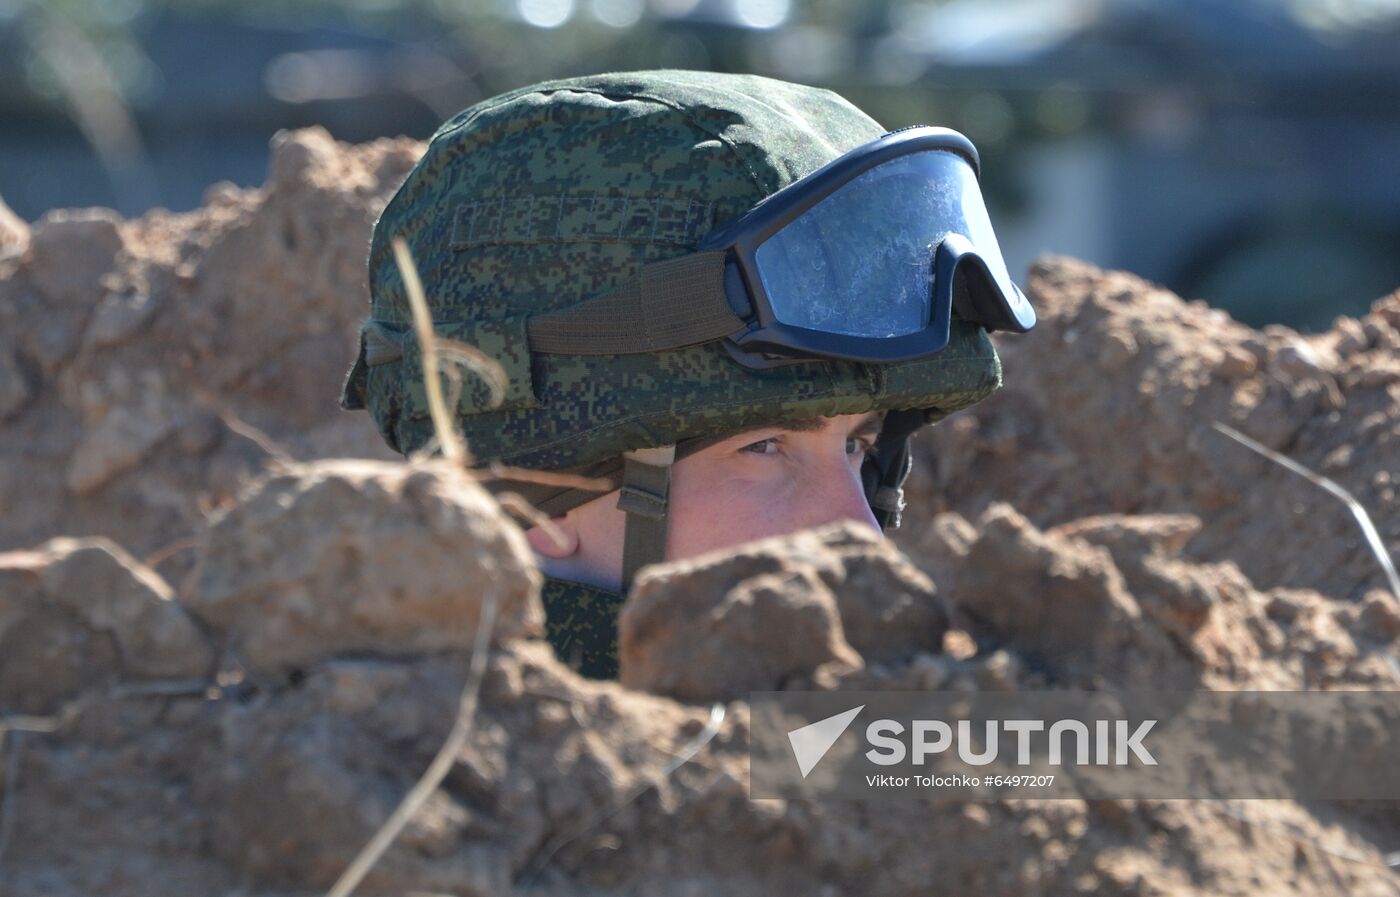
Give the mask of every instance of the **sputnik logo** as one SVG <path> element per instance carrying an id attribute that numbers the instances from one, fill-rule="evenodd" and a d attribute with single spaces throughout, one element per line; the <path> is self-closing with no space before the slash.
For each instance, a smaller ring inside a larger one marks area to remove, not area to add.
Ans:
<path id="1" fill-rule="evenodd" d="M 865 705 L 860 705 L 854 708 L 796 729 L 790 730 L 787 734 L 801 773 L 804 779 L 849 726 Z"/>

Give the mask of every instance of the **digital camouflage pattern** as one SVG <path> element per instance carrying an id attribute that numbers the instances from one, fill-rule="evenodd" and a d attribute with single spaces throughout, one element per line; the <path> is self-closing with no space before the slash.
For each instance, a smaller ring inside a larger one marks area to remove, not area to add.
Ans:
<path id="1" fill-rule="evenodd" d="M 420 273 L 439 334 L 473 344 L 500 363 L 510 381 L 503 404 L 489 408 L 486 384 L 468 372 L 454 409 L 475 459 L 541 469 L 573 468 L 643 448 L 785 420 L 893 409 L 922 409 L 928 423 L 986 398 L 1003 385 L 1000 361 L 984 329 L 955 319 L 948 348 L 929 358 L 883 365 L 820 359 L 758 372 L 741 366 L 714 343 L 650 354 L 571 356 L 531 352 L 526 335 L 527 317 L 563 308 L 623 284 L 645 264 L 691 252 L 708 231 L 834 158 L 885 133 L 883 127 L 834 92 L 757 76 L 666 70 L 603 74 L 531 85 L 476 104 L 443 125 L 374 228 L 369 263 L 372 321 L 405 334 L 412 319 L 390 246 L 392 236 L 405 237 Z M 370 365 L 362 354 L 345 382 L 342 405 L 368 409 L 389 445 L 408 454 L 432 438 L 419 349 L 410 336 L 399 359 Z"/>
<path id="2" fill-rule="evenodd" d="M 597 679 L 615 679 L 618 675 L 618 617 L 625 595 L 584 584 L 546 577 L 541 594 L 546 614 L 546 636 L 558 658 L 584 676 Z"/>

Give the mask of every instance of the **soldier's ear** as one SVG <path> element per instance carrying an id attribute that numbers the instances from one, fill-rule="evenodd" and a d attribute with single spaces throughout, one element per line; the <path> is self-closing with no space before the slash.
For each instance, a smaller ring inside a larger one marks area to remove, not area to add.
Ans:
<path id="1" fill-rule="evenodd" d="M 535 552 L 547 558 L 560 559 L 574 555 L 579 550 L 579 537 L 576 525 L 568 516 L 557 516 L 551 521 L 556 532 L 552 534 L 542 526 L 534 526 L 526 531 L 526 536 Z"/>

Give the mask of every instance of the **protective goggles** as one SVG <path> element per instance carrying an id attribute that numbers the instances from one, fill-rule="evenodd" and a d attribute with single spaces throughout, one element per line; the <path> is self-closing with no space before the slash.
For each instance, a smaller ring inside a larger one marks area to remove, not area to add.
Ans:
<path id="1" fill-rule="evenodd" d="M 874 362 L 900 361 L 934 354 L 948 344 L 952 316 L 995 330 L 1026 332 L 1036 324 L 1036 314 L 1007 271 L 978 186 L 978 157 L 972 143 L 956 131 L 930 127 L 914 127 L 892 132 L 847 153 L 770 196 L 738 218 L 712 231 L 692 254 L 646 265 L 638 277 L 616 290 L 528 322 L 531 347 L 537 351 L 592 355 L 650 352 L 719 340 L 737 361 L 758 368 L 819 356 Z"/>

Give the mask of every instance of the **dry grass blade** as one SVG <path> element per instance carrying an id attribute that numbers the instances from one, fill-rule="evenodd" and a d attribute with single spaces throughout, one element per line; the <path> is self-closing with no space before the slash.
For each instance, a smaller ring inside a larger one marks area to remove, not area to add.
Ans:
<path id="1" fill-rule="evenodd" d="M 442 446 L 444 458 L 460 466 L 469 466 L 470 459 L 463 441 L 455 426 L 444 400 L 439 372 L 437 342 L 421 281 L 406 242 L 400 236 L 392 239 L 392 246 L 398 268 L 403 279 L 412 314 L 416 336 L 421 350 L 424 380 L 430 415 Z"/>
<path id="2" fill-rule="evenodd" d="M 508 382 L 504 369 L 499 363 L 472 345 L 459 341 L 436 336 L 436 347 L 440 356 L 453 363 L 476 373 L 487 385 L 490 392 L 489 407 L 494 408 L 503 403 Z"/>
<path id="3" fill-rule="evenodd" d="M 538 526 L 560 550 L 568 550 L 569 546 L 561 529 L 553 523 L 549 516 L 538 509 L 517 493 L 509 492 L 494 496 L 502 508 L 517 515 L 534 526 Z"/>
<path id="4" fill-rule="evenodd" d="M 192 537 L 183 537 L 165 544 L 141 560 L 145 566 L 155 569 L 171 557 L 181 552 L 194 549 L 198 546 L 198 540 Z"/>
<path id="5" fill-rule="evenodd" d="M 488 595 L 481 609 L 468 673 L 452 729 L 427 769 L 391 815 L 349 865 L 327 893 L 327 897 L 349 897 L 422 805 L 442 783 L 466 742 L 474 717 L 496 612 L 495 595 Z M 416 336 L 421 349 L 425 387 L 436 440 L 448 462 L 461 467 L 470 466 L 471 460 L 463 439 L 457 431 L 442 392 L 438 352 L 439 341 L 434 333 L 422 285 L 407 245 L 401 237 L 395 237 L 392 246 L 412 312 Z"/>
<path id="6" fill-rule="evenodd" d="M 639 786 L 614 806 L 597 814 L 569 832 L 564 833 L 551 842 L 537 861 L 521 887 L 528 891 L 539 876 L 563 847 L 591 831 L 634 801 L 652 787 L 654 783 L 646 783 Z M 725 706 L 717 701 L 711 706 L 709 719 L 702 731 L 683 747 L 662 770 L 662 779 L 668 777 L 692 758 L 716 736 L 725 715 Z"/>
<path id="7" fill-rule="evenodd" d="M 725 716 L 725 707 L 722 703 L 716 702 L 711 705 L 709 720 L 700 733 L 679 752 L 674 755 L 672 760 L 663 770 L 663 774 L 668 776 L 691 759 L 716 735 Z"/>
<path id="8" fill-rule="evenodd" d="M 1290 470 L 1329 492 L 1345 503 L 1357 521 L 1371 549 L 1387 576 L 1392 594 L 1400 599 L 1400 575 L 1367 511 L 1353 495 L 1338 483 L 1257 442 L 1225 424 L 1217 421 L 1212 424 L 1216 429 L 1254 451 Z"/>
<path id="9" fill-rule="evenodd" d="M 441 447 L 441 443 L 437 436 L 433 435 L 428 438 L 420 448 L 409 456 L 410 460 L 417 462 L 430 460 L 434 455 L 438 453 Z"/>
<path id="10" fill-rule="evenodd" d="M 78 24 L 61 12 L 63 5 L 54 3 L 20 4 L 16 8 L 23 12 L 28 5 L 39 15 L 33 19 L 32 47 L 39 61 L 47 68 L 63 95 L 74 124 L 92 149 L 99 164 L 105 172 L 119 204 L 145 207 L 158 197 L 159 181 L 143 143 L 140 129 L 116 72 L 104 61 L 107 56 Z"/>
<path id="11" fill-rule="evenodd" d="M 14 797 L 17 789 L 20 754 L 24 733 L 54 733 L 65 727 L 76 717 L 79 710 L 79 702 L 75 700 L 67 703 L 56 714 L 49 716 L 18 715 L 0 718 L 0 753 L 8 746 L 4 776 L 0 783 L 3 787 L 0 797 L 0 859 L 2 859 L 13 829 Z"/>
<path id="12" fill-rule="evenodd" d="M 608 492 L 618 488 L 618 484 L 610 479 L 585 477 L 581 475 L 506 466 L 494 461 L 487 469 L 477 474 L 479 479 L 506 479 L 514 481 L 578 489 L 587 491 Z"/>
<path id="13" fill-rule="evenodd" d="M 0 741 L 10 732 L 21 733 L 53 733 L 64 727 L 76 715 L 77 709 L 76 702 L 70 702 L 56 715 L 43 717 L 20 715 L 0 719 Z"/>
<path id="14" fill-rule="evenodd" d="M 252 442 L 273 459 L 274 463 L 280 465 L 285 469 L 292 469 L 297 463 L 296 459 L 267 434 L 224 409 L 219 409 L 217 413 L 220 419 L 228 429 Z"/>
<path id="15" fill-rule="evenodd" d="M 284 469 L 290 469 L 296 466 L 297 460 L 290 452 L 264 431 L 242 419 L 229 408 L 225 400 L 196 384 L 192 389 L 192 395 L 197 406 L 215 415 L 226 428 L 235 434 L 250 441 L 271 458 L 274 465 L 279 465 Z"/>
<path id="16" fill-rule="evenodd" d="M 465 385 L 460 371 L 457 366 L 450 364 L 440 370 L 441 375 L 448 380 L 448 388 L 445 400 L 447 409 L 458 409 L 462 393 Z"/>
<path id="17" fill-rule="evenodd" d="M 1213 427 L 1259 454 L 1301 476 L 1332 494 L 1346 504 L 1361 528 L 1370 548 L 1388 577 L 1391 593 L 1400 598 L 1400 576 L 1368 512 L 1352 494 L 1338 483 L 1261 444 L 1223 423 L 1215 421 Z M 1308 844 L 1328 855 L 1353 862 L 1372 863 L 1377 861 L 1349 849 L 1339 849 L 1328 846 L 1313 838 L 1307 838 L 1248 817 L 1227 804 L 1213 808 L 1246 824 L 1266 830 L 1272 830 Z M 1392 868 L 1400 868 L 1400 851 L 1392 851 L 1380 857 L 1380 864 Z M 1387 654 L 1384 659 L 1400 676 L 1400 666 L 1393 657 Z"/>
<path id="18" fill-rule="evenodd" d="M 1347 847 L 1328 844 L 1317 838 L 1304 835 L 1293 825 L 1259 818 L 1236 807 L 1236 803 L 1250 806 L 1266 804 L 1270 801 L 1206 801 L 1204 805 L 1220 814 L 1236 820 L 1252 828 L 1281 836 L 1309 846 L 1324 854 L 1350 862 L 1371 865 L 1379 865 L 1393 868 L 1400 867 L 1400 850 L 1382 854 L 1378 859 Z"/>
<path id="19" fill-rule="evenodd" d="M 449 734 L 423 775 L 369 842 L 354 859 L 327 893 L 327 897 L 348 897 L 398 836 L 406 824 L 440 785 L 456 761 L 471 730 L 482 680 L 485 673 L 490 634 L 494 626 L 496 603 L 494 595 L 488 595 L 482 606 L 474 641 L 467 679 L 463 689 L 456 718 Z"/>

